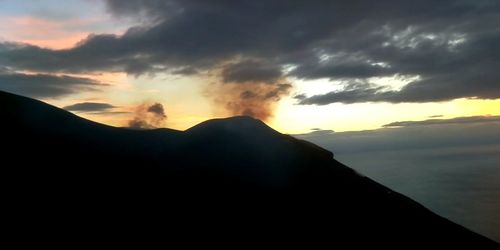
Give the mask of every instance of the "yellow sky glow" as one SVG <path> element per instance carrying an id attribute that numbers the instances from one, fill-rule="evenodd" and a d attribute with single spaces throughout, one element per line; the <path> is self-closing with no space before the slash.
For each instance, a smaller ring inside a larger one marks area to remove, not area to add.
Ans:
<path id="1" fill-rule="evenodd" d="M 159 102 L 164 105 L 168 118 L 164 126 L 175 129 L 184 130 L 198 123 L 208 119 L 229 116 L 214 107 L 212 102 L 204 94 L 204 89 L 208 86 L 205 78 L 198 77 L 183 77 L 161 74 L 154 77 L 144 76 L 138 77 L 128 76 L 123 73 L 108 73 L 89 76 L 108 84 L 104 91 L 100 91 L 71 95 L 61 99 L 45 100 L 59 107 L 85 101 L 106 102 L 118 107 L 114 110 L 130 113 L 100 114 L 77 113 L 82 117 L 114 126 L 126 126 L 128 121 L 132 118 L 134 107 L 145 102 Z M 281 100 L 276 107 L 275 114 L 267 123 L 272 127 L 284 133 L 296 134 L 309 132 L 311 128 L 330 129 L 338 132 L 374 129 L 379 128 L 385 124 L 396 121 L 429 119 L 430 116 L 441 115 L 443 119 L 464 116 L 489 115 L 500 115 L 500 100 L 459 99 L 451 101 L 435 103 L 403 103 L 399 104 L 381 103 L 332 104 L 323 106 L 309 105 L 296 105 L 297 101 L 290 96 Z M 295 92 L 310 95 L 325 93 L 338 88 L 335 84 L 327 81 L 294 82 Z"/>

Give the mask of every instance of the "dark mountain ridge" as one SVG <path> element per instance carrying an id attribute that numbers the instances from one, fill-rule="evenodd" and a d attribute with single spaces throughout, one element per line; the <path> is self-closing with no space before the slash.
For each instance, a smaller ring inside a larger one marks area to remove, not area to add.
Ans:
<path id="1" fill-rule="evenodd" d="M 154 227 L 171 230 L 173 234 L 161 236 L 174 240 L 177 236 L 192 242 L 204 238 L 227 243 L 234 239 L 240 245 L 271 242 L 285 246 L 293 246 L 297 244 L 337 246 L 348 243 L 350 247 L 362 246 L 396 248 L 417 247 L 473 247 L 479 249 L 499 249 L 498 244 L 436 215 L 417 203 L 357 173 L 334 159 L 332 153 L 311 143 L 278 133 L 260 121 L 249 117 L 238 117 L 210 120 L 199 124 L 185 131 L 167 129 L 139 130 L 112 127 L 92 122 L 42 102 L 0 91 L 3 174 L 7 188 L 7 207 L 15 221 L 12 226 L 27 225 L 41 229 L 46 225 L 55 225 L 61 228 L 57 233 L 65 236 L 72 230 L 79 233 L 90 230 L 104 233 L 107 229 L 114 233 Z"/>

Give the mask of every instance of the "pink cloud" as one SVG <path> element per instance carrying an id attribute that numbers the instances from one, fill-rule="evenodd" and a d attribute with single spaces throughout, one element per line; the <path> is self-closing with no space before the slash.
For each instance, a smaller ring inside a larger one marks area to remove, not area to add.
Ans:
<path id="1" fill-rule="evenodd" d="M 61 49 L 73 47 L 77 43 L 95 31 L 91 29 L 104 20 L 96 19 L 76 19 L 65 20 L 64 22 L 28 16 L 19 16 L 17 17 L 0 17 L 0 37 L 4 40 L 26 43 L 52 49 Z"/>

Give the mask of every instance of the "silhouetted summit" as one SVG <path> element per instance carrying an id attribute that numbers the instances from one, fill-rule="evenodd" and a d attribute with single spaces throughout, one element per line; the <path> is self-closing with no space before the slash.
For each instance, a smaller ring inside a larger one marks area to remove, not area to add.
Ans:
<path id="1" fill-rule="evenodd" d="M 269 127 L 261 121 L 248 116 L 235 116 L 230 118 L 218 119 L 214 119 L 203 122 L 187 130 L 188 131 L 193 131 L 207 129 L 213 128 L 212 129 L 218 128 L 226 130 L 231 130 L 236 132 L 240 132 L 246 130 L 254 130 L 272 132 L 276 132 Z"/>
<path id="2" fill-rule="evenodd" d="M 12 226 L 13 230 L 36 229 L 37 235 L 46 239 L 44 233 L 70 237 L 90 231 L 101 234 L 135 232 L 146 229 L 159 228 L 171 232 L 162 234 L 168 244 L 172 241 L 199 242 L 203 239 L 225 243 L 236 241 L 240 245 L 273 243 L 282 246 L 297 246 L 296 244 L 356 247 L 361 246 L 394 248 L 421 247 L 462 247 L 480 249 L 496 249 L 499 245 L 487 239 L 436 215 L 415 202 L 376 183 L 334 160 L 332 153 L 315 145 L 275 131 L 260 121 L 249 117 L 238 117 L 210 120 L 183 131 L 167 129 L 139 130 L 112 127 L 92 122 L 36 100 L 0 92 L 0 107 L 2 142 L 2 168 L 7 187 L 7 196 L 4 203 L 15 222 Z M 46 232 L 49 225 L 62 230 Z"/>

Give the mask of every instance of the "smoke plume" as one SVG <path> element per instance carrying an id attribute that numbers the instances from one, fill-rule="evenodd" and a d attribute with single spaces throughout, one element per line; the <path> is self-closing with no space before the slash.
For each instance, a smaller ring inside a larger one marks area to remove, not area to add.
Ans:
<path id="1" fill-rule="evenodd" d="M 167 118 L 163 105 L 160 103 L 144 103 L 139 105 L 135 109 L 134 116 L 135 117 L 128 122 L 128 127 L 138 129 L 152 129 L 162 127 L 164 123 Z"/>
<path id="2" fill-rule="evenodd" d="M 277 103 L 282 97 L 287 96 L 290 92 L 292 85 L 288 83 L 282 73 L 280 67 L 269 62 L 254 60 L 242 60 L 235 63 L 230 63 L 223 65 L 218 73 L 219 78 L 216 83 L 209 84 L 206 94 L 211 98 L 217 107 L 222 109 L 230 115 L 247 115 L 265 121 L 272 117 L 274 109 Z"/>
<path id="3" fill-rule="evenodd" d="M 278 101 L 284 96 L 288 95 L 292 86 L 287 83 L 274 84 L 258 83 L 232 84 L 220 83 L 212 83 L 209 88 L 208 94 L 217 106 L 222 108 L 231 115 L 246 115 L 265 121 L 272 117 L 274 109 Z"/>

